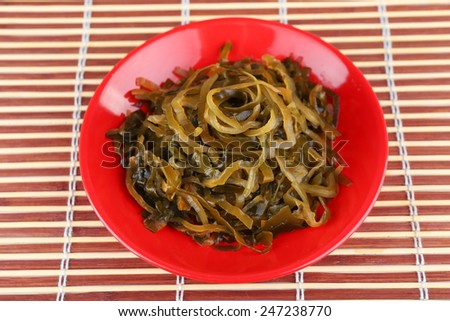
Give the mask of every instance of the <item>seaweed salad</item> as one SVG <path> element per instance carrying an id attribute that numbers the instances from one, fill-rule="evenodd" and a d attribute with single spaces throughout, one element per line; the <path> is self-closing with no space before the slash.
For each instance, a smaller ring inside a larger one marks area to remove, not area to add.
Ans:
<path id="1" fill-rule="evenodd" d="M 130 96 L 139 108 L 127 116 L 119 128 L 108 131 L 107 137 L 113 139 L 126 173 L 126 185 L 129 192 L 143 209 L 143 224 L 154 233 L 168 226 L 187 234 L 200 244 L 221 249 L 237 249 L 244 246 L 261 253 L 269 252 L 274 237 L 280 233 L 306 227 L 317 227 L 325 223 L 331 215 L 326 202 L 337 195 L 342 167 L 335 164 L 335 156 L 330 146 L 339 133 L 335 127 L 339 104 L 337 94 L 310 80 L 310 69 L 301 66 L 298 60 L 291 57 L 280 60 L 266 53 L 258 60 L 246 58 L 231 62 L 228 57 L 233 45 L 228 41 L 221 49 L 216 63 L 197 69 L 175 69 L 177 81 L 167 80 L 160 86 L 142 77 L 136 79 L 137 88 L 130 91 Z"/>

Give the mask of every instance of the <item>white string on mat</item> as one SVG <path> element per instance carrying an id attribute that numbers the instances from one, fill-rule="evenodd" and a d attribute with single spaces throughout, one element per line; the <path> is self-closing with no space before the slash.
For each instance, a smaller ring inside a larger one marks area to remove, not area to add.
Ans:
<path id="1" fill-rule="evenodd" d="M 385 63 L 385 69 L 387 76 L 387 81 L 391 103 L 391 109 L 394 116 L 394 122 L 396 129 L 396 137 L 399 144 L 398 147 L 401 158 L 402 168 L 405 173 L 404 177 L 406 188 L 406 193 L 409 204 L 410 217 L 412 217 L 411 226 L 414 236 L 414 244 L 416 251 L 415 256 L 418 269 L 417 273 L 418 281 L 420 284 L 420 300 L 429 300 L 428 290 L 426 283 L 426 274 L 424 270 L 425 261 L 422 251 L 422 242 L 420 234 L 420 224 L 417 219 L 418 215 L 418 210 L 416 205 L 410 166 L 403 130 L 403 126 L 400 111 L 398 104 L 398 98 L 394 78 L 393 58 L 392 51 L 392 43 L 386 5 L 384 0 L 381 0 L 378 5 L 378 11 L 380 15 L 380 22 L 382 26 L 383 43 L 385 51 L 384 55 Z"/>
<path id="2" fill-rule="evenodd" d="M 65 294 L 65 288 L 67 284 L 67 272 L 69 268 L 69 254 L 71 251 L 71 241 L 73 229 L 72 224 L 74 213 L 77 170 L 79 137 L 81 122 L 80 120 L 81 116 L 83 81 L 86 62 L 86 57 L 89 41 L 90 20 L 92 15 L 92 4 L 93 0 L 84 0 L 83 23 L 83 31 L 79 50 L 79 54 L 74 91 L 74 110 L 72 116 L 74 121 L 72 127 L 71 151 L 70 155 L 71 157 L 70 178 L 68 186 L 69 194 L 67 202 L 66 219 L 66 226 L 64 230 L 64 234 L 63 257 L 60 266 L 60 273 L 58 281 L 58 286 L 57 301 L 63 301 Z"/>
<path id="3" fill-rule="evenodd" d="M 181 15 L 182 17 L 181 24 L 184 25 L 188 24 L 190 19 L 190 0 L 181 0 L 181 6 L 182 4 L 181 11 Z"/>
<path id="4" fill-rule="evenodd" d="M 302 300 L 301 301 L 305 300 L 305 293 L 303 285 L 304 281 L 304 273 L 302 269 L 301 271 L 299 271 L 295 272 L 295 280 L 297 284 L 296 293 L 296 300 L 298 301 Z"/>
<path id="5" fill-rule="evenodd" d="M 184 277 L 180 276 L 177 275 L 176 278 L 177 287 L 176 292 L 176 301 L 183 301 L 184 297 L 184 289 L 183 284 L 184 286 L 185 281 Z"/>
<path id="6" fill-rule="evenodd" d="M 181 24 L 184 25 L 189 24 L 190 20 L 190 0 L 181 0 L 182 9 L 181 10 L 181 18 L 182 16 Z M 183 301 L 184 297 L 184 288 L 183 286 L 185 282 L 185 280 L 183 276 L 178 276 L 177 274 L 176 278 L 176 282 L 177 286 L 175 295 L 176 299 L 176 301 Z"/>
<path id="7" fill-rule="evenodd" d="M 301 300 L 305 300 L 305 293 L 303 285 L 304 281 L 304 273 L 302 269 L 301 271 L 299 271 L 295 272 L 295 282 L 297 283 L 296 294 L 296 299 L 297 301 Z M 287 0 L 280 0 L 278 1 L 279 5 L 279 18 L 280 22 L 284 24 L 288 24 L 289 23 L 288 19 L 287 4 Z"/>
<path id="8" fill-rule="evenodd" d="M 278 0 L 279 6 L 279 13 L 280 19 L 279 17 L 280 22 L 284 24 L 288 24 L 288 17 L 287 4 L 287 0 Z"/>

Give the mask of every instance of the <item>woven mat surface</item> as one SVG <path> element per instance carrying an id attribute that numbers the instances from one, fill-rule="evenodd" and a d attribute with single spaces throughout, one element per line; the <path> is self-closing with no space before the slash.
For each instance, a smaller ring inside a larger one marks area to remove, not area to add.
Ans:
<path id="1" fill-rule="evenodd" d="M 0 1 L 0 300 L 201 300 L 234 299 L 238 300 L 279 299 L 450 299 L 450 1 L 347 1 L 343 2 L 253 1 L 158 1 L 81 0 L 77 1 Z M 183 23 L 225 16 L 244 16 L 285 22 L 318 35 L 348 55 L 364 73 L 376 92 L 384 112 L 389 135 L 390 156 L 385 184 L 373 210 L 365 222 L 347 242 L 320 262 L 294 274 L 265 283 L 243 284 L 207 284 L 179 277 L 149 265 L 129 252 L 110 235 L 94 213 L 84 192 L 77 161 L 77 139 L 84 111 L 96 87 L 114 64 L 133 48 L 150 38 Z"/>

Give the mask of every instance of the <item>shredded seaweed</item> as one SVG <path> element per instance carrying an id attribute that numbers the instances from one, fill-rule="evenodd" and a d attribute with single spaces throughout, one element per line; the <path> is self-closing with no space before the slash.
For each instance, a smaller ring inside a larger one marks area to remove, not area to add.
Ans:
<path id="1" fill-rule="evenodd" d="M 168 80 L 159 86 L 141 76 L 135 81 L 138 88 L 131 90 L 129 95 L 141 108 L 129 114 L 119 128 L 108 132 L 107 137 L 113 139 L 122 158 L 122 166 L 127 170 L 126 185 L 130 193 L 143 209 L 144 225 L 154 233 L 168 225 L 190 236 L 199 244 L 233 250 L 245 246 L 262 253 L 271 250 L 273 237 L 280 233 L 300 228 L 320 226 L 328 220 L 330 214 L 325 202 L 337 195 L 339 182 L 348 182 L 334 163 L 334 156 L 330 151 L 330 144 L 339 133 L 335 128 L 339 107 L 338 97 L 334 92 L 310 81 L 310 70 L 291 57 L 281 60 L 266 54 L 259 61 L 248 58 L 233 62 L 227 59 L 232 46 L 228 41 L 220 51 L 218 62 L 197 70 L 176 68 L 174 72 L 180 79 L 176 82 Z"/>

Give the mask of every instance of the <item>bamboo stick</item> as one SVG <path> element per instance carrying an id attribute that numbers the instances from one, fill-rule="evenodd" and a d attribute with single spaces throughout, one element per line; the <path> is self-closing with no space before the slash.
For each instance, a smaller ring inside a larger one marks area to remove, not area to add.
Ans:
<path id="1" fill-rule="evenodd" d="M 183 284 L 184 291 L 243 291 L 282 290 L 297 290 L 298 286 L 295 282 L 291 283 L 271 282 L 271 283 L 223 284 Z M 369 289 L 419 289 L 422 285 L 418 282 L 387 282 L 365 283 L 303 283 L 302 288 L 309 290 L 315 289 L 318 290 L 346 290 Z M 107 292 L 164 291 L 174 291 L 178 288 L 178 284 L 169 284 L 165 285 L 100 285 L 78 286 L 65 286 L 65 294 L 76 293 Z M 0 294 L 6 295 L 43 294 L 54 294 L 58 292 L 60 288 L 56 287 L 8 287 L 0 288 Z M 448 288 L 448 282 L 427 282 L 427 288 L 432 289 L 444 289 Z"/>
<path id="2" fill-rule="evenodd" d="M 315 20 L 352 19 L 379 18 L 379 13 L 376 11 L 358 12 L 328 12 L 306 13 L 288 13 L 287 17 L 289 21 L 296 20 Z M 81 24 L 83 20 L 82 17 L 66 17 L 62 18 L 58 17 L 27 17 L 27 19 L 19 18 L 8 18 L 0 18 L 0 24 Z M 450 10 L 417 10 L 407 11 L 389 11 L 386 13 L 389 18 L 440 17 L 446 17 L 450 15 Z M 140 16 L 114 16 L 114 23 L 148 23 L 150 18 L 146 15 Z M 199 21 L 227 17 L 242 17 L 242 15 L 236 14 L 223 14 L 199 15 L 194 12 L 190 17 L 190 21 Z M 151 22 L 173 22 L 178 23 L 183 19 L 180 15 L 151 16 Z M 279 14 L 245 14 L 246 17 L 268 20 L 279 20 Z M 104 23 L 111 23 L 111 17 L 91 17 L 91 24 Z"/>

